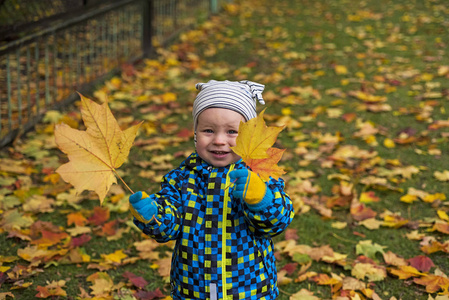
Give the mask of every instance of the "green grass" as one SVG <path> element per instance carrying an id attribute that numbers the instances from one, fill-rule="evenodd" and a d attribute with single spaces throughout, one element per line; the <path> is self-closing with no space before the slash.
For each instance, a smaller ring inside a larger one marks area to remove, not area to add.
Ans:
<path id="1" fill-rule="evenodd" d="M 110 81 L 98 89 L 108 94 L 114 114 L 125 128 L 144 119 L 156 129 L 149 136 L 143 128 L 137 140 L 146 144 L 133 147 L 128 162 L 118 170 L 133 190 L 157 191 L 157 180 L 173 166 L 177 166 L 194 147 L 192 138 L 176 138 L 183 128 L 192 129 L 191 108 L 195 95 L 194 84 L 211 80 L 254 80 L 266 85 L 267 105 L 268 125 L 278 121 L 288 107 L 291 111 L 290 118 L 301 123 L 300 127 L 287 128 L 279 135 L 278 146 L 287 149 L 282 165 L 289 171 L 285 177 L 287 190 L 292 198 L 303 203 L 289 228 L 298 232 L 297 244 L 313 247 L 327 246 L 348 257 L 346 267 L 315 260 L 307 271 L 330 275 L 351 276 L 351 264 L 361 255 L 355 251 L 359 242 L 369 240 L 405 259 L 426 254 L 436 265 L 429 272 L 434 273 L 436 268 L 449 275 L 448 253 L 443 251 L 427 254 L 421 250 L 421 240 L 410 240 L 405 236 L 415 230 L 442 243 L 448 241 L 448 234 L 428 231 L 438 218 L 437 210 L 449 213 L 448 200 L 429 203 L 419 200 L 410 204 L 399 201 L 411 187 L 431 194 L 442 193 L 449 197 L 447 181 L 437 181 L 433 172 L 448 170 L 449 138 L 447 126 L 433 130 L 428 128 L 435 120 L 449 120 L 448 75 L 438 75 L 439 66 L 449 66 L 447 51 L 449 31 L 449 13 L 444 0 L 406 1 L 367 0 L 363 1 L 286 0 L 280 1 L 240 1 L 237 14 L 225 12 L 199 26 L 189 38 L 178 40 L 155 59 L 159 64 L 152 63 L 136 66 L 137 75 L 131 78 L 114 78 L 120 82 L 114 89 Z M 104 205 L 112 211 L 108 221 L 119 220 L 118 227 L 126 231 L 121 238 L 112 241 L 94 233 L 102 228 L 88 225 L 93 231 L 91 241 L 81 247 L 92 258 L 90 263 L 64 264 L 59 259 L 29 267 L 31 263 L 18 257 L 17 251 L 30 245 L 30 241 L 8 236 L 9 230 L 0 231 L 0 257 L 15 256 L 15 262 L 2 262 L 1 267 L 11 267 L 6 273 L 8 277 L 0 283 L 0 293 L 11 291 L 18 298 L 31 299 L 37 293 L 36 288 L 55 280 L 67 280 L 65 288 L 69 299 L 76 299 L 82 289 L 89 293 L 93 284 L 86 279 L 99 270 L 88 265 L 101 259 L 102 255 L 121 250 L 130 258 L 139 255 L 133 243 L 143 239 L 141 233 L 129 225 L 130 213 L 121 212 L 109 197 Z M 21 204 L 29 202 L 30 197 L 44 195 L 52 199 L 67 192 L 70 187 L 61 181 L 53 184 L 44 181 L 45 173 L 68 160 L 52 143 L 53 132 L 46 129 L 49 124 L 37 125 L 37 132 L 1 151 L 1 157 L 22 161 L 36 171 L 29 176 L 2 171 L 1 177 L 16 179 L 14 184 L 5 184 L 1 193 L 0 209 L 3 214 L 14 208 L 37 221 L 52 223 L 64 230 L 73 227 L 67 224 L 68 213 L 81 211 L 87 218 L 99 203 L 93 194 L 84 193 L 80 202 L 75 204 L 61 200 L 53 205 L 54 212 L 24 212 Z M 314 198 L 323 200 L 338 196 L 339 180 L 327 178 L 331 174 L 347 174 L 354 185 L 353 193 L 374 192 L 380 201 L 365 204 L 377 213 L 376 219 L 382 222 L 384 213 L 390 211 L 410 221 L 400 228 L 382 226 L 374 231 L 362 226 L 351 214 L 349 204 L 332 207 L 332 218 L 323 217 L 313 208 L 302 213 L 308 199 Z M 117 265 L 106 271 L 116 284 L 126 283 L 126 289 L 137 290 L 121 276 L 128 270 L 148 281 L 147 292 L 159 288 L 168 296 L 169 287 L 158 274 L 158 260 L 139 260 L 131 264 Z M 383 299 L 429 299 L 425 287 L 413 283 L 413 279 L 401 280 L 388 272 L 384 280 L 373 282 L 362 280 Z M 299 266 L 289 277 L 293 282 L 281 286 L 280 299 L 287 299 L 301 289 L 308 289 L 322 299 L 332 299 L 331 287 L 309 280 L 294 282 L 299 275 Z M 352 157 L 329 165 L 332 155 L 339 149 L 349 144 L 359 149 L 376 153 L 374 160 Z M 367 110 L 365 102 L 350 95 L 355 91 L 364 91 L 370 95 L 385 96 L 390 109 L 378 112 Z M 314 176 L 308 179 L 319 189 L 315 193 L 297 191 L 302 179 L 294 178 L 299 170 L 313 172 Z M 413 142 L 389 148 L 382 143 L 387 139 L 396 140 L 402 132 L 409 132 L 417 139 Z M 390 177 L 381 175 L 384 170 L 393 170 L 397 167 L 416 166 L 420 172 L 409 177 L 399 173 Z M 371 137 L 378 143 L 367 143 L 367 136 L 355 136 L 361 129 L 360 125 L 369 122 L 379 131 Z M 23 148 L 37 138 L 45 141 L 39 148 L 49 152 L 42 158 L 36 158 L 36 152 L 26 152 Z M 157 98 L 139 99 L 143 94 L 162 95 L 169 92 L 177 94 L 176 102 L 164 102 Z M 369 176 L 386 178 L 388 186 L 363 185 L 359 181 Z M 319 137 L 327 134 L 342 136 L 335 146 L 320 142 Z M 346 123 L 341 116 L 333 117 L 331 111 L 339 108 L 343 114 L 355 113 L 356 119 Z M 293 258 L 284 253 L 279 253 L 278 269 L 293 262 Z M 296 152 L 300 143 L 310 153 L 318 153 L 313 160 Z M 28 268 L 31 273 L 13 276 L 18 265 Z M 442 92 L 441 97 L 422 99 L 424 92 Z M 377 264 L 389 268 L 379 252 L 374 259 Z M 336 229 L 331 226 L 336 221 L 348 223 L 344 229 Z M 294 89 L 313 88 L 315 94 L 300 93 Z M 336 65 L 346 67 L 347 74 L 336 74 Z M 32 286 L 15 290 L 10 288 L 31 281 Z M 285 239 L 285 233 L 274 238 L 275 245 Z M 21 233 L 34 239 L 27 226 Z M 155 250 L 162 254 L 170 249 L 164 246 Z M 171 159 L 157 161 L 162 155 L 172 155 Z M 7 196 L 14 199 L 12 207 L 6 202 Z M 285 88 L 293 88 L 291 94 L 285 96 Z M 120 201 L 125 201 L 130 192 L 125 192 Z M 66 111 L 79 112 L 78 106 Z M 138 175 L 153 170 L 153 175 Z M 61 243 L 52 249 L 65 248 Z"/>

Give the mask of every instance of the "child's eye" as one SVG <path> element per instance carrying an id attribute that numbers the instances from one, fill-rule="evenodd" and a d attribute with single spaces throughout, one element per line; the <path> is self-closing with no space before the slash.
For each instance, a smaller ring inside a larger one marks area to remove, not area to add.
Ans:
<path id="1" fill-rule="evenodd" d="M 234 130 L 230 130 L 229 129 L 228 134 L 238 134 L 238 131 Z"/>
<path id="2" fill-rule="evenodd" d="M 209 129 L 206 129 L 202 131 L 205 133 L 213 133 L 213 130 Z"/>

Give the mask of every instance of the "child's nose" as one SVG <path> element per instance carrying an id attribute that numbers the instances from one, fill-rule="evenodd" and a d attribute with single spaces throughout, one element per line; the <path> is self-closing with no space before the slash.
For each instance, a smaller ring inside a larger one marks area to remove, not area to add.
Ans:
<path id="1" fill-rule="evenodd" d="M 220 145 L 225 144 L 225 138 L 224 136 L 220 134 L 216 134 L 213 141 L 214 143 L 215 144 Z"/>

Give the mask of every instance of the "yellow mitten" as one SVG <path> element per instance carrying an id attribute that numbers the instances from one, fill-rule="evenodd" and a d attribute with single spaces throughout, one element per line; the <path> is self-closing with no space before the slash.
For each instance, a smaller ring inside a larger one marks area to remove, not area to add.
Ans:
<path id="1" fill-rule="evenodd" d="M 229 175 L 231 179 L 235 179 L 233 195 L 244 200 L 247 204 L 251 205 L 255 205 L 259 204 L 263 200 L 268 201 L 272 200 L 272 193 L 267 193 L 267 187 L 265 182 L 255 173 L 247 169 L 239 169 L 231 172 Z M 267 195 L 271 195 L 271 199 L 265 199 Z"/>

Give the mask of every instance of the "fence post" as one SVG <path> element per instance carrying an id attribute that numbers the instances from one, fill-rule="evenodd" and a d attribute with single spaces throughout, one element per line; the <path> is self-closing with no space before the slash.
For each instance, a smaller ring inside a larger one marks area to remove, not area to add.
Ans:
<path id="1" fill-rule="evenodd" d="M 210 0 L 210 10 L 212 14 L 214 14 L 218 13 L 218 0 Z"/>
<path id="2" fill-rule="evenodd" d="M 154 11 L 154 0 L 142 0 L 142 10 L 143 8 L 142 15 L 142 24 L 143 28 L 142 33 L 142 47 L 143 57 L 147 57 L 151 54 L 152 48 L 153 29 Z"/>

